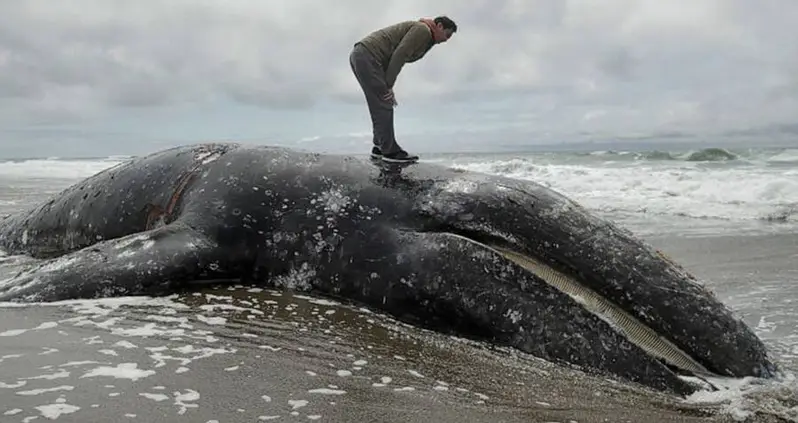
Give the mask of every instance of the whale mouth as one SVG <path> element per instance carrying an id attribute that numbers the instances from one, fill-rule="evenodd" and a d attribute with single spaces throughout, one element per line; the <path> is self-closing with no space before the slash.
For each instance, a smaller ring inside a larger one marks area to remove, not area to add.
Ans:
<path id="1" fill-rule="evenodd" d="M 566 294 L 579 303 L 585 308 L 609 324 L 614 329 L 622 334 L 632 343 L 641 348 L 649 354 L 662 360 L 667 364 L 683 371 L 705 376 L 718 377 L 681 349 L 633 316 L 594 291 L 583 285 L 573 278 L 551 267 L 532 257 L 496 246 L 489 246 L 507 259 L 538 276 L 542 280 Z"/>
<path id="2" fill-rule="evenodd" d="M 651 356 L 657 358 L 676 373 L 684 373 L 698 377 L 722 378 L 709 370 L 690 355 L 628 312 L 572 277 L 536 258 L 507 247 L 505 243 L 483 242 L 464 235 L 448 232 L 447 235 L 460 238 L 493 252 L 524 269 L 571 298 L 587 310 L 610 325 L 613 329 Z"/>

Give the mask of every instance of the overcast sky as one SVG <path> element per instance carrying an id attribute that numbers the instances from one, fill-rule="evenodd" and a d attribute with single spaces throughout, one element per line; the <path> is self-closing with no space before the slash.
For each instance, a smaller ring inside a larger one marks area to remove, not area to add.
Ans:
<path id="1" fill-rule="evenodd" d="M 447 13 L 461 28 L 449 42 L 435 47 L 423 60 L 406 66 L 397 81 L 396 131 L 408 150 L 457 149 L 461 139 L 473 144 L 494 142 L 524 144 L 604 137 L 633 137 L 664 133 L 706 133 L 768 128 L 795 122 L 798 115 L 798 38 L 793 27 L 798 20 L 798 1 L 792 0 L 418 0 L 384 1 L 348 0 L 171 0 L 167 1 L 75 0 L 19 0 L 0 3 L 0 155 L 134 154 L 177 143 L 224 139 L 296 144 L 316 149 L 363 149 L 369 141 L 370 122 L 362 95 L 348 65 L 351 44 L 374 29 L 404 20 Z"/>

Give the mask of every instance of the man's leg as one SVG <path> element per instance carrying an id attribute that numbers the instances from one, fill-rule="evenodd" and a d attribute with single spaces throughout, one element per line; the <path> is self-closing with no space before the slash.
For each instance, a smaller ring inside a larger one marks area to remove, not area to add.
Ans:
<path id="1" fill-rule="evenodd" d="M 395 138 L 393 112 L 393 103 L 382 98 L 388 90 L 384 77 L 384 73 L 370 53 L 362 46 L 356 45 L 350 55 L 350 65 L 365 95 L 373 125 L 374 142 L 384 160 L 393 161 L 403 161 L 414 160 L 418 158 L 409 155 L 398 145 Z"/>

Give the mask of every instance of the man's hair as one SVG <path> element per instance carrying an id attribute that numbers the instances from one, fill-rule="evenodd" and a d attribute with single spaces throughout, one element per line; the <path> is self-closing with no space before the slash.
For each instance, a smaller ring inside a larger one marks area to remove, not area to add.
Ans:
<path id="1" fill-rule="evenodd" d="M 442 24 L 443 29 L 448 29 L 452 30 L 453 33 L 457 32 L 457 26 L 455 22 L 453 20 L 446 16 L 439 16 L 434 19 L 434 23 L 437 24 Z"/>

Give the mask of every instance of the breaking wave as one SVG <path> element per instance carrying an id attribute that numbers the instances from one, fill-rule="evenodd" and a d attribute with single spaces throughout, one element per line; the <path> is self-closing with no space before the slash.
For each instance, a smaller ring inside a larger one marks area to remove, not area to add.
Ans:
<path id="1" fill-rule="evenodd" d="M 698 162 L 722 162 L 739 161 L 764 164 L 793 163 L 798 164 L 798 149 L 784 148 L 762 149 L 730 149 L 718 147 L 711 147 L 707 148 L 680 151 L 655 150 L 633 151 L 626 151 L 604 150 L 580 154 L 599 160 L 626 161 L 650 161 L 654 162 L 665 161 Z"/>

